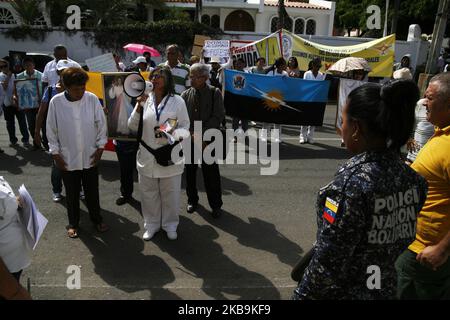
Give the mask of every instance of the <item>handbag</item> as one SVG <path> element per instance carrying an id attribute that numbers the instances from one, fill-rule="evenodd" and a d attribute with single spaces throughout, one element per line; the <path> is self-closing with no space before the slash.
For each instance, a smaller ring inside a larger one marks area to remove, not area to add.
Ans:
<path id="1" fill-rule="evenodd" d="M 137 137 L 138 142 L 149 152 L 154 156 L 157 163 L 163 167 L 167 167 L 176 164 L 172 160 L 172 156 L 171 158 L 173 148 L 181 142 L 177 140 L 173 145 L 168 144 L 156 149 L 154 149 L 149 146 L 142 140 L 143 124 L 143 116 L 144 110 L 142 110 L 140 114 L 140 118 L 139 123 Z M 182 156 L 182 150 L 180 154 Z"/>

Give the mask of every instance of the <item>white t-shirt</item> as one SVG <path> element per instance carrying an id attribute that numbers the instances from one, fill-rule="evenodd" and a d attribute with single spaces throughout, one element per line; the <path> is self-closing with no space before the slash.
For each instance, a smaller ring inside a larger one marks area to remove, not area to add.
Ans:
<path id="1" fill-rule="evenodd" d="M 284 70 L 280 73 L 275 69 L 271 71 L 266 74 L 268 76 L 288 76 L 288 73 L 285 71 Z"/>
<path id="2" fill-rule="evenodd" d="M 73 102 L 66 99 L 65 92 L 58 94 L 51 99 L 49 106 L 47 120 L 47 136 L 49 143 L 50 152 L 53 154 L 60 154 L 65 162 L 69 171 L 88 169 L 92 167 L 91 162 L 91 157 L 98 148 L 103 148 L 107 142 L 107 128 L 105 115 L 99 100 L 93 93 L 86 91 L 81 100 Z"/>
<path id="3" fill-rule="evenodd" d="M 46 82 L 50 86 L 55 86 L 58 82 L 60 77 L 57 73 L 57 69 L 56 68 L 58 63 L 56 59 L 47 63 L 44 69 L 43 75 L 42 78 L 42 82 Z M 69 58 L 66 59 L 71 62 L 74 61 Z"/>
<path id="4" fill-rule="evenodd" d="M 28 244 L 26 236 L 26 232 L 23 226 L 19 221 L 17 200 L 12 189 L 2 176 L 0 176 L 0 255 L 10 273 L 15 273 L 20 271 L 29 266 L 31 262 L 31 254 L 32 250 Z"/>
<path id="5" fill-rule="evenodd" d="M 317 76 L 316 78 L 311 70 L 304 72 L 304 74 L 303 79 L 308 80 L 313 80 L 320 81 L 325 80 L 326 75 L 319 71 L 318 72 Z"/>

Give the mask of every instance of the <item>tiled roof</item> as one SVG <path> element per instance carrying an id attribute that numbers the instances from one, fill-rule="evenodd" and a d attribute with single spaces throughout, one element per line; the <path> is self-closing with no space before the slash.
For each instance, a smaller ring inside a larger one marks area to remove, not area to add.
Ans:
<path id="1" fill-rule="evenodd" d="M 285 2 L 285 6 L 289 8 L 293 8 L 312 9 L 325 10 L 329 10 L 328 8 L 317 5 L 306 3 L 308 2 L 294 1 L 290 1 L 286 0 Z M 165 0 L 165 2 L 176 3 L 191 3 L 195 4 L 195 0 Z M 279 5 L 277 0 L 265 0 L 264 3 L 267 6 L 275 7 Z M 205 2 L 204 5 L 206 4 Z"/>
<path id="2" fill-rule="evenodd" d="M 312 9 L 326 10 L 330 10 L 328 8 L 321 6 L 299 1 L 285 1 L 285 7 L 292 8 Z M 278 5 L 278 1 L 276 0 L 265 0 L 264 3 L 267 6 L 277 7 Z"/>

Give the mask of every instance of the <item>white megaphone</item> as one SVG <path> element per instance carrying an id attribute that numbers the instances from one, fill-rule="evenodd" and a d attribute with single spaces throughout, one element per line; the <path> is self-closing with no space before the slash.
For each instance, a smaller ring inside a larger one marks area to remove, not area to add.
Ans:
<path id="1" fill-rule="evenodd" d="M 130 73 L 125 79 L 123 87 L 124 87 L 124 92 L 129 96 L 132 98 L 136 98 L 144 94 L 148 95 L 153 90 L 153 86 L 151 82 L 149 81 L 145 81 L 141 74 L 137 73 Z"/>

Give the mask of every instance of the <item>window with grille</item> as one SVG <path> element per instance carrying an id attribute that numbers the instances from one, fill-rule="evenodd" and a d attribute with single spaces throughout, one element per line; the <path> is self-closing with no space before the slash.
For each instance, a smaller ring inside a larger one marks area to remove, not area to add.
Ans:
<path id="1" fill-rule="evenodd" d="M 304 34 L 305 22 L 302 18 L 300 18 L 295 21 L 294 32 L 296 34 Z"/>
<path id="2" fill-rule="evenodd" d="M 278 17 L 273 17 L 271 21 L 271 32 L 276 32 L 278 29 L 278 21 L 279 21 Z"/>
<path id="3" fill-rule="evenodd" d="M 306 28 L 306 34 L 309 35 L 315 35 L 316 31 L 316 21 L 311 19 L 307 21 Z"/>
<path id="4" fill-rule="evenodd" d="M 273 17 L 271 21 L 271 32 L 275 32 L 278 30 L 278 26 L 279 18 L 277 17 Z M 293 25 L 293 21 L 290 17 L 286 22 L 285 20 L 285 26 L 284 28 L 289 31 L 292 31 Z"/>
<path id="5" fill-rule="evenodd" d="M 0 8 L 0 25 L 14 25 L 18 24 L 11 12 L 11 11 L 5 8 Z"/>
<path id="6" fill-rule="evenodd" d="M 211 24 L 210 16 L 205 14 L 206 15 L 202 15 L 201 19 L 201 23 L 206 25 L 210 26 Z"/>
<path id="7" fill-rule="evenodd" d="M 211 27 L 216 28 L 216 29 L 220 28 L 220 16 L 218 15 L 213 15 L 211 18 Z"/>

